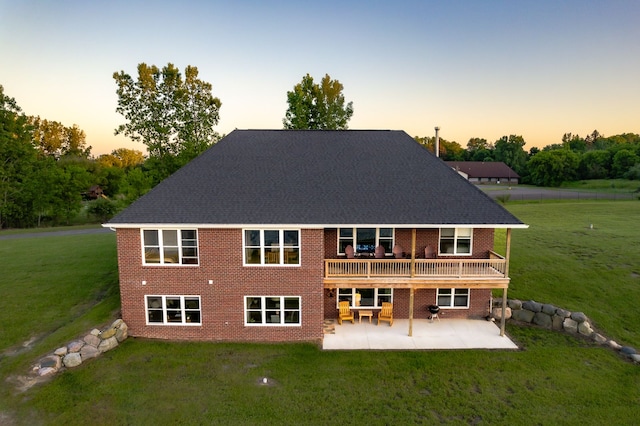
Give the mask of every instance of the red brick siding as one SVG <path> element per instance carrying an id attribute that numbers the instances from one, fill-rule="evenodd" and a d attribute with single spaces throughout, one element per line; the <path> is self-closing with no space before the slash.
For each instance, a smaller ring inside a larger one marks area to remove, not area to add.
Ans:
<path id="1" fill-rule="evenodd" d="M 301 230 L 301 267 L 246 266 L 242 265 L 242 231 L 238 229 L 198 229 L 200 266 L 143 266 L 139 229 L 118 229 L 117 235 L 122 311 L 123 318 L 128 325 L 130 335 L 166 339 L 212 340 L 227 341 L 316 341 L 322 338 L 323 305 L 322 298 L 322 260 L 324 249 L 322 230 Z M 144 295 L 199 295 L 201 299 L 202 326 L 146 325 Z M 301 296 L 301 326 L 244 326 L 244 296 Z"/>
<path id="2" fill-rule="evenodd" d="M 323 258 L 337 258 L 337 229 L 301 230 L 301 267 L 242 266 L 242 229 L 198 229 L 200 266 L 143 266 L 140 229 L 117 229 L 117 238 L 122 314 L 132 336 L 179 340 L 244 341 L 319 341 L 322 337 L 322 319 L 337 317 L 336 294 L 331 298 L 323 288 Z M 244 326 L 244 296 L 301 296 L 301 326 Z M 198 295 L 201 299 L 202 324 L 198 326 L 166 325 L 146 325 L 144 295 Z M 484 317 L 488 311 L 490 290 L 472 289 L 469 309 L 443 309 L 443 318 L 463 318 Z M 472 257 L 483 258 L 493 247 L 493 229 L 479 229 L 474 232 Z M 435 289 L 415 291 L 414 318 L 428 318 L 427 306 L 435 302 Z M 420 258 L 424 256 L 424 247 L 428 245 L 437 248 L 439 231 L 432 229 L 418 229 L 416 250 Z M 396 318 L 408 318 L 409 306 L 409 289 L 394 290 L 394 314 Z M 406 252 L 411 250 L 411 229 L 397 229 L 396 241 Z"/>

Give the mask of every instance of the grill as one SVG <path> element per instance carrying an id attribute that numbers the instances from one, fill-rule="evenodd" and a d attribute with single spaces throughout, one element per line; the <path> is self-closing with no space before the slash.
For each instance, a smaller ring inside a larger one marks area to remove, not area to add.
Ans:
<path id="1" fill-rule="evenodd" d="M 429 305 L 427 309 L 432 315 L 434 314 L 438 314 L 440 310 L 439 306 L 435 305 Z"/>

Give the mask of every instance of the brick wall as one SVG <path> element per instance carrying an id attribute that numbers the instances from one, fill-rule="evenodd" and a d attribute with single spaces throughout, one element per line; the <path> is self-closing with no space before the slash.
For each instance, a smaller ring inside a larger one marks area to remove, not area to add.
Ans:
<path id="1" fill-rule="evenodd" d="M 243 267 L 242 262 L 242 231 L 238 229 L 198 229 L 200 266 L 143 266 L 140 233 L 139 229 L 118 229 L 117 236 L 122 312 L 123 320 L 128 324 L 130 335 L 165 339 L 177 339 L 227 341 L 319 341 L 322 337 L 322 322 L 324 314 L 322 300 L 322 276 L 324 247 L 323 230 L 301 230 L 301 267 L 259 266 Z M 301 326 L 244 326 L 244 296 L 301 296 Z M 198 326 L 184 325 L 146 325 L 144 295 L 199 295 L 201 299 L 202 324 Z"/>
<path id="2" fill-rule="evenodd" d="M 180 340 L 243 341 L 319 341 L 322 337 L 322 319 L 337 317 L 336 294 L 332 297 L 323 289 L 323 258 L 337 258 L 337 229 L 319 230 L 302 229 L 301 234 L 301 267 L 269 266 L 243 267 L 242 262 L 242 229 L 198 229 L 200 266 L 143 266 L 140 229 L 117 229 L 117 239 L 121 295 L 122 317 L 129 327 L 130 336 Z M 244 296 L 301 296 L 301 326 L 244 326 Z M 147 325 L 144 299 L 145 295 L 198 295 L 201 300 L 202 324 L 197 326 L 185 325 Z M 443 309 L 443 318 L 465 318 L 484 317 L 488 311 L 490 290 L 471 289 L 470 309 Z M 493 248 L 493 229 L 478 229 L 473 233 L 473 257 L 486 257 L 487 251 Z M 435 290 L 424 289 L 415 291 L 414 318 L 428 318 L 427 306 L 435 303 Z M 408 318 L 409 306 L 409 289 L 394 290 L 394 314 L 396 318 Z M 417 251 L 423 258 L 425 245 L 438 246 L 438 230 L 423 229 L 417 231 Z M 407 251 L 411 250 L 411 229 L 397 229 L 395 241 Z"/>

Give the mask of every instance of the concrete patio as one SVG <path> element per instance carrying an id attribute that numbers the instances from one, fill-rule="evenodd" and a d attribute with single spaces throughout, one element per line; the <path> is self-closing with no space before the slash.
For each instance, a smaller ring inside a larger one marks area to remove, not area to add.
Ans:
<path id="1" fill-rule="evenodd" d="M 386 322 L 377 327 L 375 318 L 371 324 L 366 319 L 361 323 L 344 322 L 339 326 L 335 320 L 335 328 L 329 323 L 325 323 L 325 331 L 323 345 L 323 350 L 406 350 L 435 349 L 508 349 L 513 350 L 519 348 L 506 336 L 500 336 L 499 327 L 493 322 L 482 320 L 472 320 L 450 319 L 431 322 L 425 319 L 413 320 L 413 335 L 408 337 L 409 319 L 396 319 L 391 327 Z"/>

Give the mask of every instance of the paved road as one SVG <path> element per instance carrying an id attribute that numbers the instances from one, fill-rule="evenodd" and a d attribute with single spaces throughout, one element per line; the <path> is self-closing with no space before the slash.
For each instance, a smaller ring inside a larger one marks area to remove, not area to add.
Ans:
<path id="1" fill-rule="evenodd" d="M 510 200 L 514 201 L 519 200 L 565 199 L 611 199 L 615 200 L 636 199 L 639 194 L 627 193 L 601 193 L 589 191 L 583 191 L 563 189 L 559 189 L 515 186 L 479 185 L 478 187 L 494 199 L 503 195 L 510 195 Z"/>
<path id="2" fill-rule="evenodd" d="M 95 234 L 113 232 L 108 228 L 92 228 L 90 229 L 62 230 L 59 231 L 26 233 L 12 234 L 4 235 L 0 231 L 0 240 L 16 239 L 25 238 L 36 238 L 40 237 L 61 236 L 74 235 Z"/>

